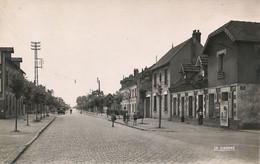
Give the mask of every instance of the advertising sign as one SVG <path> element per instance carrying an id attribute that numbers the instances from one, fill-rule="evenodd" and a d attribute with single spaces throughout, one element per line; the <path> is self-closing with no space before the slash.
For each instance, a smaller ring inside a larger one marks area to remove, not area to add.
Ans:
<path id="1" fill-rule="evenodd" d="M 221 105 L 220 110 L 220 125 L 223 126 L 228 126 L 228 105 Z"/>

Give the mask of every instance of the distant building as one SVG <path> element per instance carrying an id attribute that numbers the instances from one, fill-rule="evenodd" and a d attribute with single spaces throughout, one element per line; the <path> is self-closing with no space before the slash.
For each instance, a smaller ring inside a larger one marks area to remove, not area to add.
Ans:
<path id="1" fill-rule="evenodd" d="M 15 116 L 16 107 L 18 110 L 18 114 L 20 115 L 24 114 L 23 100 L 22 98 L 17 100 L 11 90 L 10 86 L 12 82 L 11 78 L 13 73 L 18 73 L 25 74 L 21 68 L 20 67 L 20 63 L 22 62 L 22 58 L 12 58 L 10 54 L 14 53 L 14 49 L 10 47 L 0 47 L 0 98 L 0 117 L 3 118 L 8 118 L 14 116 Z"/>
<path id="2" fill-rule="evenodd" d="M 134 75 L 129 75 L 129 77 L 123 78 L 120 83 L 121 83 L 120 93 L 123 95 L 121 104 L 122 110 L 127 110 L 129 114 L 134 114 L 132 113 L 137 112 L 137 98 L 138 94 L 137 89 L 137 85 L 138 77 L 140 76 L 139 71 L 138 69 L 134 69 Z"/>

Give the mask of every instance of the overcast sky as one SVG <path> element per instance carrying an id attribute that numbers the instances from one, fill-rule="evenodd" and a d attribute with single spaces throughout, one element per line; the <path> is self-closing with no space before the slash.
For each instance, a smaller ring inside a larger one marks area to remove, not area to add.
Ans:
<path id="1" fill-rule="evenodd" d="M 148 67 L 155 63 L 156 59 L 156 54 L 160 59 L 173 45 L 175 46 L 190 38 L 194 29 L 200 30 L 202 34 L 202 44 L 204 45 L 208 35 L 218 28 L 231 20 L 235 20 L 256 22 L 260 22 L 260 0 L 254 0 L 153 0 L 10 0 L 0 0 L 0 47 L 14 47 L 14 57 L 23 57 L 23 62 L 20 67 L 26 72 L 26 76 L 30 81 L 34 81 L 34 54 L 31 48 L 31 41 L 37 41 L 41 42 L 41 49 L 38 53 L 39 57 L 44 59 L 43 69 L 39 69 L 39 83 L 54 91 L 56 96 L 62 97 L 65 101 L 71 105 L 75 105 L 77 96 L 86 95 L 92 89 L 94 90 L 98 88 L 97 81 L 97 76 L 101 82 L 101 89 L 105 94 L 114 93 L 120 89 L 120 81 L 123 77 L 133 73 L 133 69 L 137 68 L 140 70 L 146 66 Z"/>

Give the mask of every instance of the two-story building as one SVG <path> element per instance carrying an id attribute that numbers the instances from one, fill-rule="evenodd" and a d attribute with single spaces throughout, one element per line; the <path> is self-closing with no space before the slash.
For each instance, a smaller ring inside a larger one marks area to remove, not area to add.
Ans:
<path id="1" fill-rule="evenodd" d="M 181 63 L 180 68 L 180 74 L 179 79 L 171 86 L 173 113 L 173 120 L 180 120 L 186 122 L 192 122 L 197 123 L 198 119 L 198 110 L 203 112 L 203 125 L 222 126 L 235 129 L 250 126 L 259 126 L 260 110 L 259 111 L 260 103 L 260 45 L 260 24 L 251 22 L 230 21 L 209 35 L 204 48 L 203 53 L 204 55 L 199 56 L 195 64 L 189 64 Z"/>
<path id="2" fill-rule="evenodd" d="M 174 82 L 178 80 L 179 76 L 179 69 L 180 63 L 188 63 L 195 64 L 197 57 L 203 52 L 203 47 L 200 42 L 201 40 L 201 33 L 197 30 L 193 30 L 192 37 L 180 44 L 176 46 L 171 48 L 151 69 L 153 75 L 151 96 L 152 94 L 152 101 L 151 105 L 152 111 L 152 118 L 159 118 L 159 112 L 160 108 L 162 112 L 162 118 L 169 119 L 172 114 L 170 109 L 172 108 L 172 100 L 171 95 L 169 89 Z M 158 91 L 158 88 L 161 88 L 161 91 Z"/>
<path id="3" fill-rule="evenodd" d="M 11 80 L 12 75 L 16 73 L 25 74 L 21 68 L 20 67 L 20 63 L 22 62 L 22 58 L 13 58 L 10 54 L 14 53 L 14 49 L 11 47 L 0 47 L 0 118 L 8 118 L 14 116 L 15 116 L 15 112 L 17 108 L 19 115 L 24 114 L 23 99 L 21 98 L 17 100 L 15 97 L 14 92 L 13 94 L 10 86 L 12 82 L 12 78 Z"/>
<path id="4" fill-rule="evenodd" d="M 238 121 L 240 127 L 248 125 L 245 124 L 258 123 L 259 127 L 260 109 L 260 35 L 260 23 L 236 21 L 231 21 L 210 34 L 205 44 L 204 54 L 208 55 L 208 96 L 207 103 L 215 103 L 219 112 L 214 112 L 213 104 L 209 112 L 209 117 L 216 117 L 216 113 L 219 113 L 220 121 L 220 126 L 232 126 L 232 123 Z"/>
<path id="5" fill-rule="evenodd" d="M 122 100 L 121 104 L 122 110 L 127 110 L 129 114 L 134 114 L 132 113 L 137 112 L 137 95 L 138 97 L 137 90 L 137 84 L 139 73 L 138 69 L 134 69 L 134 75 L 129 75 L 129 77 L 122 78 L 124 79 L 119 83 L 121 83 L 121 87 L 119 91 L 123 96 L 122 95 Z"/>

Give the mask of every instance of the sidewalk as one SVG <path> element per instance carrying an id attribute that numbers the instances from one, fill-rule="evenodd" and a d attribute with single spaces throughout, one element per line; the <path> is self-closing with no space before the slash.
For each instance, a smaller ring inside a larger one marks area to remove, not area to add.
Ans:
<path id="1" fill-rule="evenodd" d="M 51 114 L 49 115 L 51 116 L 43 118 L 40 122 L 32 121 L 35 119 L 35 115 L 30 115 L 29 118 L 29 125 L 31 126 L 26 126 L 27 122 L 26 120 L 26 116 L 22 116 L 18 118 L 18 128 L 17 128 L 19 132 L 14 132 L 15 126 L 15 119 L 1 119 L 0 122 L 0 164 L 7 163 L 13 163 L 16 159 L 33 141 L 38 138 L 38 137 L 41 133 L 56 117 L 55 115 Z"/>
<path id="2" fill-rule="evenodd" d="M 158 128 L 159 124 L 159 120 L 158 119 L 148 118 L 144 118 L 144 119 L 142 124 L 142 119 L 138 119 L 137 122 L 137 126 L 133 126 L 133 121 L 131 118 L 127 125 L 123 121 L 123 119 L 121 115 L 119 119 L 117 116 L 117 120 L 114 122 L 116 123 L 130 127 L 145 131 L 149 131 L 168 132 L 175 132 L 190 133 L 194 133 L 213 132 L 217 133 L 225 131 L 226 132 L 232 132 L 232 130 L 224 129 L 216 127 L 214 127 L 199 125 L 184 123 L 180 122 L 176 122 L 165 120 L 161 120 L 161 128 Z M 91 112 L 86 112 L 82 113 L 85 114 L 96 117 L 104 119 L 111 121 L 110 116 L 108 118 L 106 114 L 102 114 L 102 117 L 99 113 L 98 115 Z M 236 132 L 242 132 L 259 133 L 259 130 L 240 130 Z"/>

